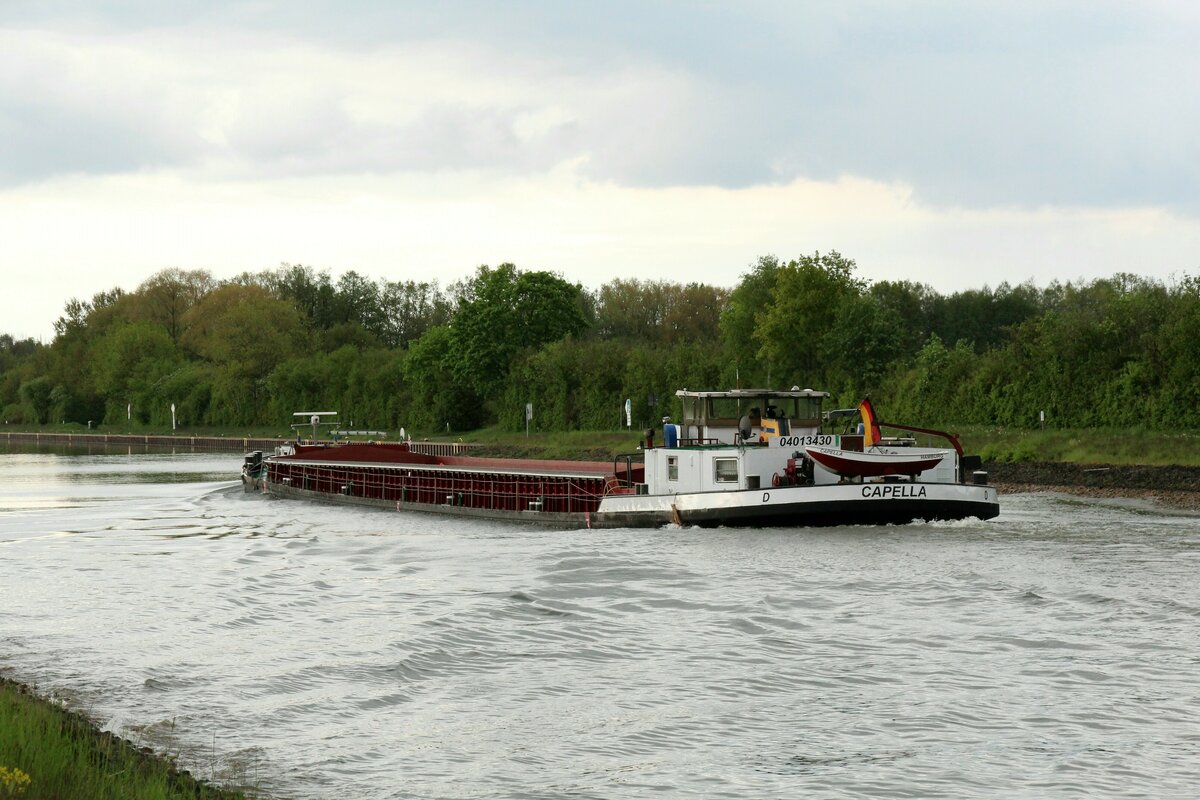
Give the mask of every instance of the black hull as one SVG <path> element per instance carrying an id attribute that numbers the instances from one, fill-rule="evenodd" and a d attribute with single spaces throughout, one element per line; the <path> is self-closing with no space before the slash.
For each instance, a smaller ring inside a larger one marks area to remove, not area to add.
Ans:
<path id="1" fill-rule="evenodd" d="M 680 515 L 682 524 L 704 527 L 790 527 L 797 526 L 824 527 L 848 525 L 897 525 L 920 521 L 954 521 L 972 518 L 983 520 L 994 518 L 999 514 L 998 504 L 982 502 L 901 500 L 882 504 L 865 504 L 860 501 L 838 501 L 815 503 L 796 503 L 779 507 L 743 509 L 735 516 L 720 512 L 692 511 Z"/>

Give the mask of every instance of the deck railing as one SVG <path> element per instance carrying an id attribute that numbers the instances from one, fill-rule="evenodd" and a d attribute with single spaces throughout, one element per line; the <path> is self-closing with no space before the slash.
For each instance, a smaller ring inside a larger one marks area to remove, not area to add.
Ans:
<path id="1" fill-rule="evenodd" d="M 465 454 L 481 446 L 480 444 L 461 442 L 428 442 L 424 441 L 418 442 L 409 442 L 410 451 L 434 456 L 457 455 Z"/>

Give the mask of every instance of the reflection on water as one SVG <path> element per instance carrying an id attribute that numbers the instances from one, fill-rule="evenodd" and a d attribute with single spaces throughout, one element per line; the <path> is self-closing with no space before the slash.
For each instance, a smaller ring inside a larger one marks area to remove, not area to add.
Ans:
<path id="1" fill-rule="evenodd" d="M 128 500 L 128 484 L 160 484 L 210 482 L 229 482 L 232 455 L 187 452 L 150 452 L 147 447 L 90 445 L 45 447 L 42 452 L 36 445 L 0 445 L 0 456 L 3 460 L 4 487 L 0 489 L 0 515 L 10 511 L 31 511 L 54 508 L 80 508 L 110 500 Z"/>
<path id="2" fill-rule="evenodd" d="M 793 530 L 546 531 L 499 523 L 276 500 L 240 491 L 238 454 L 0 454 L 0 670 L 63 694 L 138 740 L 190 757 L 193 768 L 291 797 L 618 797 L 683 794 L 707 797 L 1189 797 L 1199 780 L 1200 527 L 1196 518 L 1134 503 L 1096 503 L 1049 495 L 1011 496 L 998 520 L 894 527 Z"/>

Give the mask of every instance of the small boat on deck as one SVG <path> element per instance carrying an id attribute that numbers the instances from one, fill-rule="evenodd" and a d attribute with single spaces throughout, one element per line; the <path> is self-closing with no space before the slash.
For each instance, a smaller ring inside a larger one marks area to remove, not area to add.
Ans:
<path id="1" fill-rule="evenodd" d="M 945 456 L 945 452 L 910 452 L 874 450 L 862 452 L 807 445 L 804 449 L 809 458 L 842 477 L 853 478 L 892 476 L 904 476 L 913 477 L 937 466 Z"/>
<path id="2" fill-rule="evenodd" d="M 947 439 L 949 447 L 917 447 L 914 438 L 884 438 L 868 399 L 856 408 L 821 414 L 828 393 L 795 387 L 789 390 L 676 391 L 683 417 L 678 425 L 664 419 L 661 445 L 650 428 L 637 452 L 618 455 L 610 462 L 535 461 L 432 453 L 415 443 L 321 443 L 286 445 L 267 457 L 260 450 L 247 456 L 242 475 L 247 491 L 392 509 L 521 521 L 563 527 L 655 527 L 665 525 L 783 527 L 823 525 L 907 523 L 916 520 L 990 519 L 999 513 L 999 495 L 988 483 L 977 456 L 965 456 L 956 435 L 890 423 L 886 427 Z M 838 417 L 862 418 L 861 433 L 828 431 Z M 313 431 L 324 422 L 312 412 Z"/>

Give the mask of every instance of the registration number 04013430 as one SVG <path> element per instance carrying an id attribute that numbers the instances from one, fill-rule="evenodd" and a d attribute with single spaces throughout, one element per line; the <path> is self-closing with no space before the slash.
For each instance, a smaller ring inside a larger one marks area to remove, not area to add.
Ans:
<path id="1" fill-rule="evenodd" d="M 837 447 L 839 443 L 839 436 L 827 434 L 815 434 L 813 435 L 799 435 L 774 437 L 773 441 L 780 447 L 792 448 L 808 446 Z"/>

